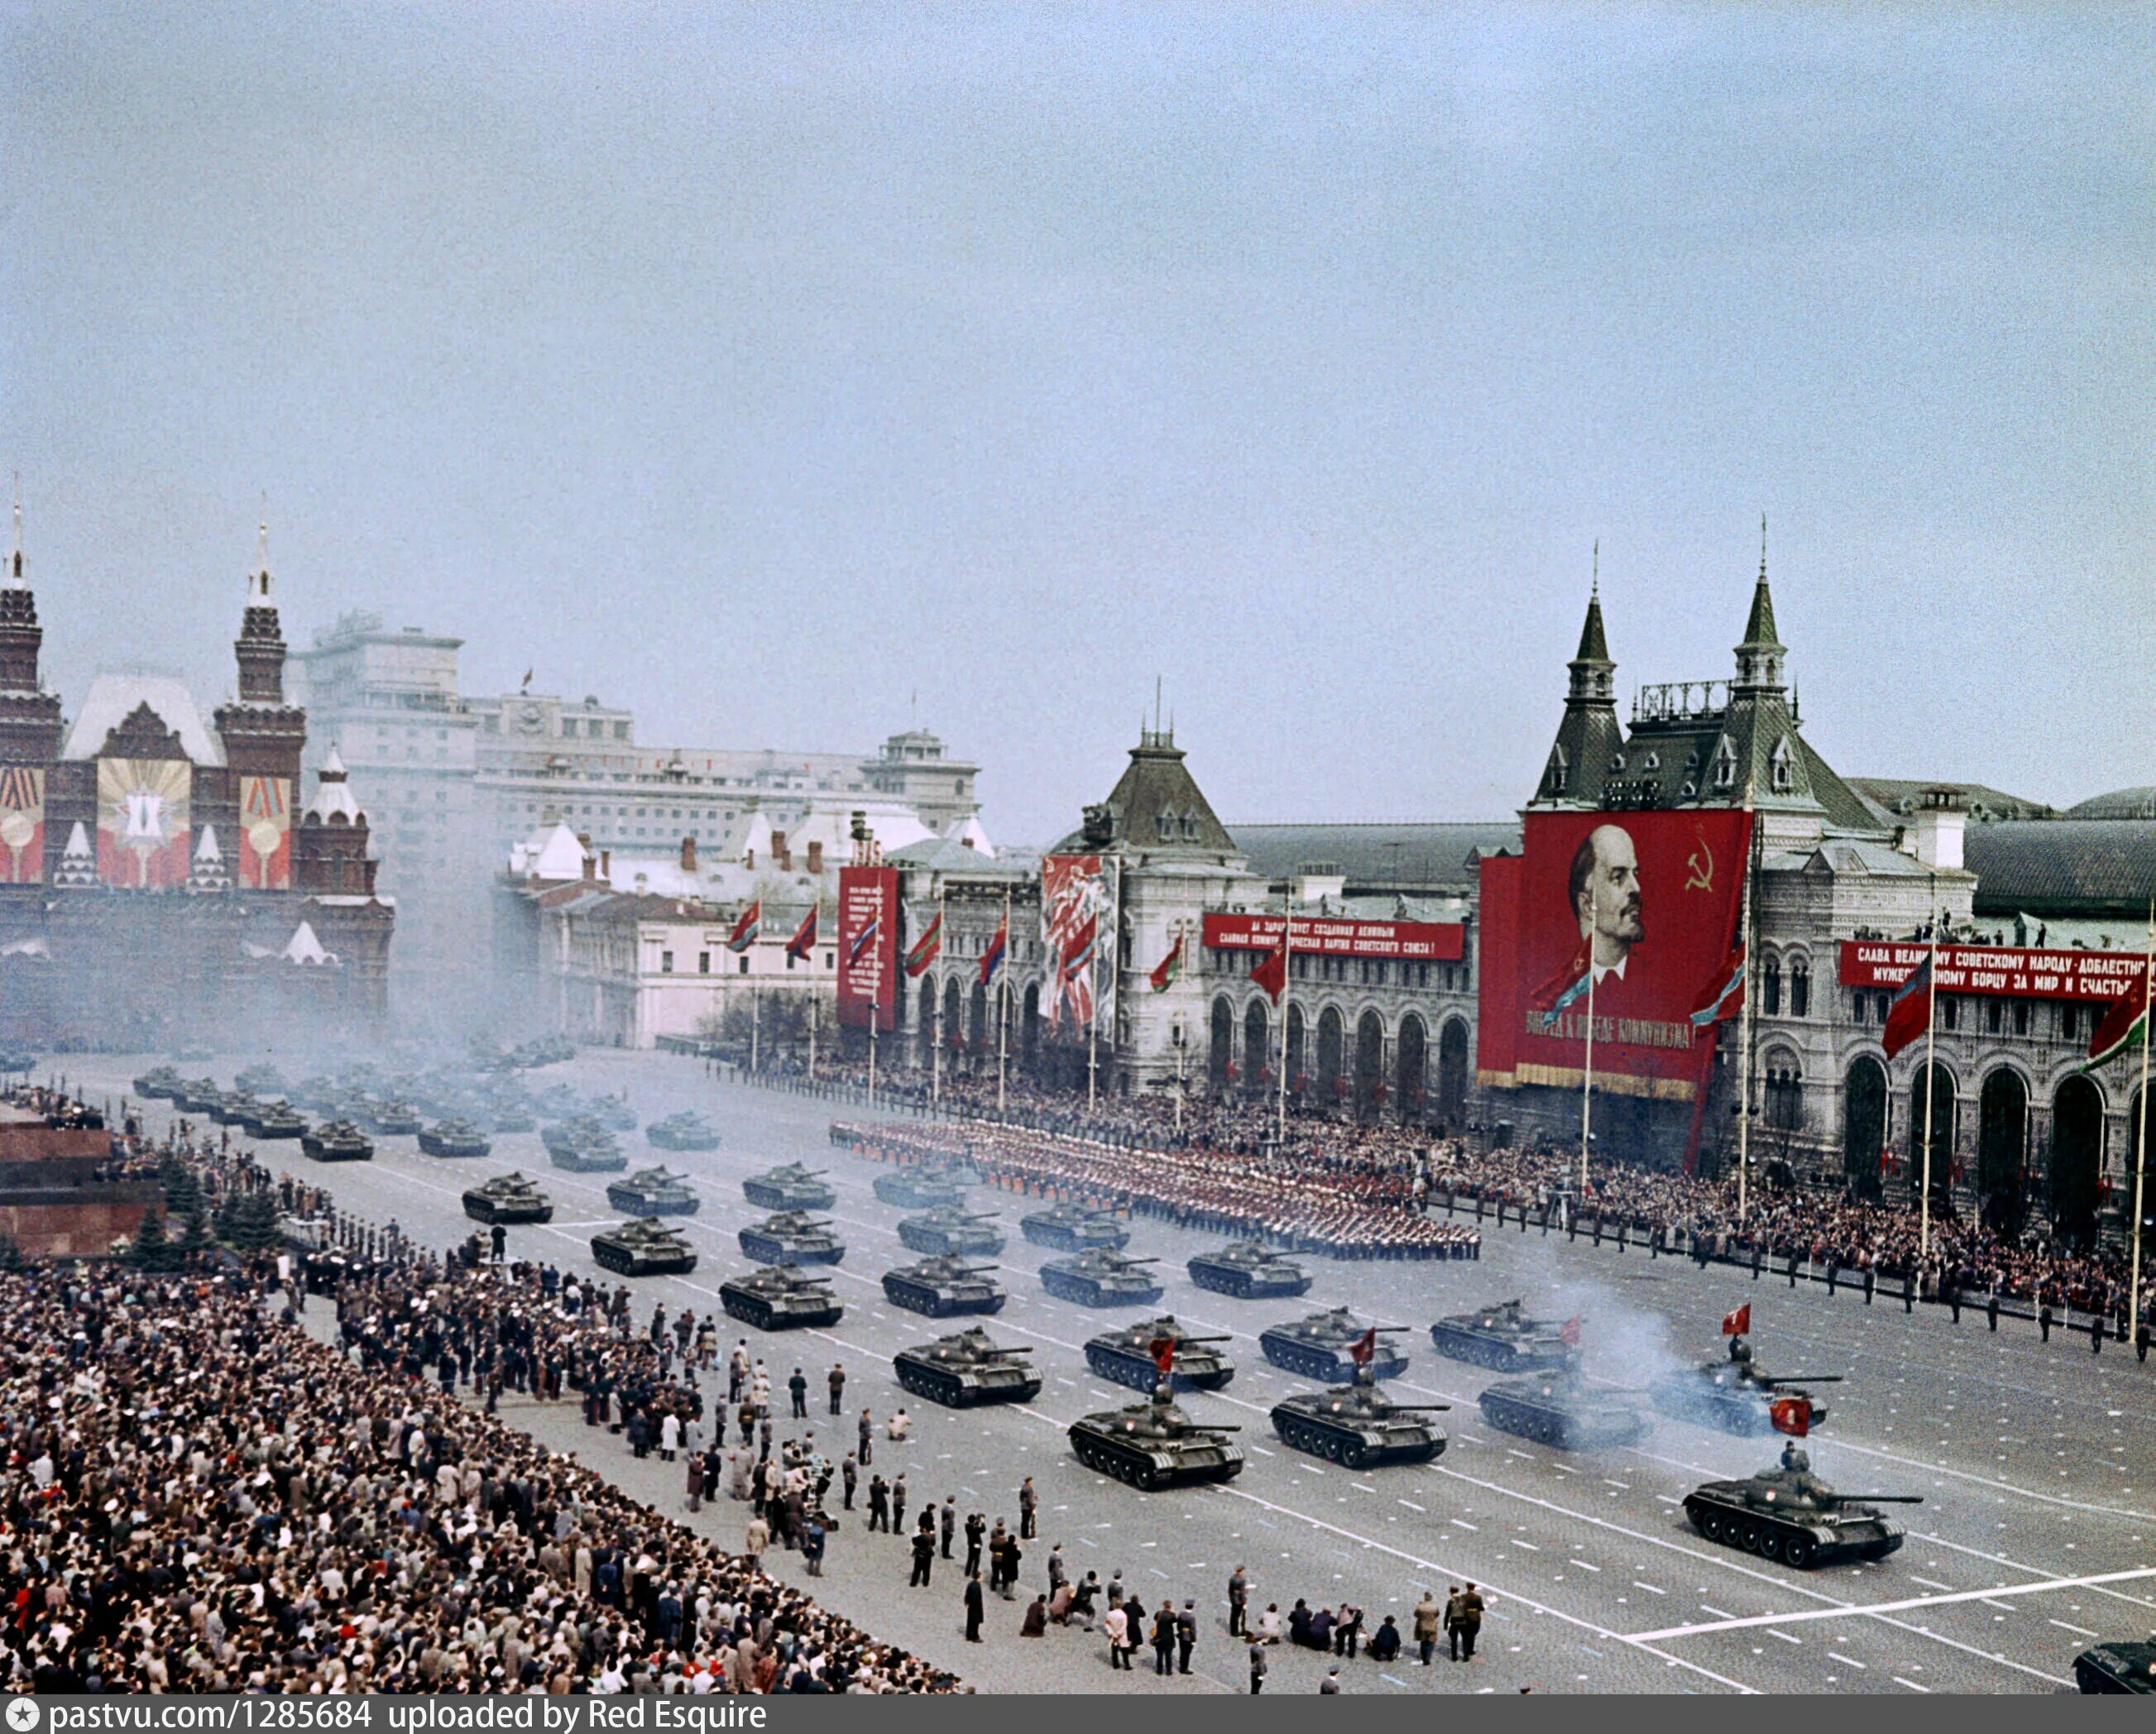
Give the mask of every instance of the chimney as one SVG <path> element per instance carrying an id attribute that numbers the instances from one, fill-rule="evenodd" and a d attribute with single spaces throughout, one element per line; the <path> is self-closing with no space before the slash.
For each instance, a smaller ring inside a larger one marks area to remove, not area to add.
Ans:
<path id="1" fill-rule="evenodd" d="M 698 870 L 696 844 L 693 835 L 681 838 L 680 847 L 680 866 L 683 872 L 694 875 Z"/>
<path id="2" fill-rule="evenodd" d="M 595 878 L 596 862 L 592 849 L 591 839 L 588 834 L 577 834 L 582 854 L 582 873 L 584 881 L 590 882 Z"/>
<path id="3" fill-rule="evenodd" d="M 806 859 L 806 870 L 811 876 L 820 876 L 824 870 L 823 859 L 823 843 L 819 840 L 813 840 L 807 844 Z"/>
<path id="4" fill-rule="evenodd" d="M 1922 792 L 1912 828 L 1916 859 L 1927 866 L 1941 871 L 1962 870 L 1964 864 L 1964 840 L 1967 816 L 1957 792 L 1947 787 L 1933 787 Z"/>
<path id="5" fill-rule="evenodd" d="M 601 849 L 600 854 L 600 877 L 602 880 L 610 882 L 610 849 Z"/>
<path id="6" fill-rule="evenodd" d="M 790 872 L 792 868 L 791 854 L 786 832 L 774 830 L 772 834 L 772 854 L 774 863 L 780 872 Z"/>

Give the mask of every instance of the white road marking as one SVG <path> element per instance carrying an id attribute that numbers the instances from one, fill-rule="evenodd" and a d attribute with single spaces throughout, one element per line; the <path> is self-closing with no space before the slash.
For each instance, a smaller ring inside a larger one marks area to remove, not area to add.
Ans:
<path id="1" fill-rule="evenodd" d="M 2094 1631 L 2055 1619 L 2051 1619 L 2048 1623 L 2055 1626 L 2084 1637 L 2095 1638 L 2101 1634 Z"/>
<path id="2" fill-rule="evenodd" d="M 1868 1665 L 1837 1652 L 1830 1652 L 1830 1657 L 1833 1660 L 1861 1670 L 1868 1670 Z"/>
<path id="3" fill-rule="evenodd" d="M 1930 1694 L 1931 1689 L 1908 1680 L 1902 1675 L 1892 1676 L 1896 1683 L 1902 1685 L 1912 1690 L 1927 1695 Z"/>
<path id="4" fill-rule="evenodd" d="M 1953 1586 L 1911 1573 L 1910 1581 L 1930 1588 L 1943 1592 L 1950 1592 Z"/>
<path id="5" fill-rule="evenodd" d="M 1855 1616 L 1871 1617 L 2001 1597 L 2074 1589 L 2104 1583 L 2156 1578 L 2156 1567 L 2144 1567 L 2081 1578 L 2055 1579 L 2002 1589 L 1960 1592 L 1871 1604 L 1846 1604 L 1839 1608 L 1806 1609 L 1796 1612 L 1733 1618 L 1638 1634 L 1640 1640 L 1656 1642 L 1709 1633 Z"/>

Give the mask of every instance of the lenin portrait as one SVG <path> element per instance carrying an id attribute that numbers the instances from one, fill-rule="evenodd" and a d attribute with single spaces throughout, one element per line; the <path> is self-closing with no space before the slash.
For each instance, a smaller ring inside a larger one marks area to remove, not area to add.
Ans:
<path id="1" fill-rule="evenodd" d="M 1596 981 L 1609 974 L 1624 980 L 1631 949 L 1645 937 L 1640 869 L 1633 839 L 1622 826 L 1605 823 L 1590 831 L 1575 850 L 1568 877 L 1568 893 L 1584 952 L 1589 955 Z"/>

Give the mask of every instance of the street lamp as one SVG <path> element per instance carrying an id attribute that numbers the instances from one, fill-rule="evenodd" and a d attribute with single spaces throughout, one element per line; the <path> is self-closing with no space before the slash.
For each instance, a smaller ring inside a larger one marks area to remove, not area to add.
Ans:
<path id="1" fill-rule="evenodd" d="M 1179 1013 L 1171 1023 L 1171 1039 L 1176 1054 L 1177 1066 L 1174 1114 L 1174 1128 L 1178 1136 L 1182 1129 L 1185 1084 L 1187 1049 L 1185 1024 Z"/>

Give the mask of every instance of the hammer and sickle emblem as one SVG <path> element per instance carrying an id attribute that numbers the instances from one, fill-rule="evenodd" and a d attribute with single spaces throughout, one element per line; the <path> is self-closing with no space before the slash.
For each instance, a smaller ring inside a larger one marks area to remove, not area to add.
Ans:
<path id="1" fill-rule="evenodd" d="M 1699 839 L 1700 849 L 1687 858 L 1688 875 L 1684 889 L 1697 889 L 1712 892 L 1713 889 L 1714 859 L 1702 829 L 1696 828 L 1696 836 Z"/>

